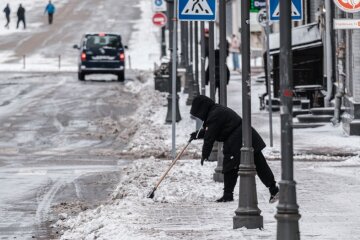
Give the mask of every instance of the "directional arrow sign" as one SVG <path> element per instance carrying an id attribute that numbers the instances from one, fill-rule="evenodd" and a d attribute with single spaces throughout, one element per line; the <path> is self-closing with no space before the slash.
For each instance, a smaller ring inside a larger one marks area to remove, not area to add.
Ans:
<path id="1" fill-rule="evenodd" d="M 214 21 L 216 18 L 216 0 L 180 0 L 178 1 L 179 7 L 179 17 L 178 15 L 179 20 L 184 21 Z"/>
<path id="2" fill-rule="evenodd" d="M 294 21 L 301 21 L 303 18 L 303 9 L 302 0 L 292 0 L 292 6 L 291 13 L 293 22 Z M 269 16 L 271 21 L 279 21 L 280 19 L 280 0 L 270 0 L 270 4 L 269 7 L 270 11 L 270 15 Z"/>

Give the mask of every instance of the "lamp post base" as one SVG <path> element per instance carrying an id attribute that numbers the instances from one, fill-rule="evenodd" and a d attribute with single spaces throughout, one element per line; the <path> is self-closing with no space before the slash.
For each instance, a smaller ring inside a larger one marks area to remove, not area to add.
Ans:
<path id="1" fill-rule="evenodd" d="M 300 240 L 299 224 L 298 222 L 302 215 L 298 214 L 287 214 L 279 213 L 275 215 L 275 219 L 276 218 L 278 223 L 277 226 L 277 239 L 280 240 Z"/>
<path id="2" fill-rule="evenodd" d="M 252 215 L 254 216 L 248 215 L 237 215 L 233 217 L 233 229 L 237 229 L 240 228 L 245 227 L 248 229 L 262 229 L 263 227 L 263 216 L 259 215 Z"/>
<path id="3" fill-rule="evenodd" d="M 216 172 L 216 169 L 215 172 L 213 175 L 213 180 L 216 182 L 224 182 L 224 175 L 220 172 Z"/>

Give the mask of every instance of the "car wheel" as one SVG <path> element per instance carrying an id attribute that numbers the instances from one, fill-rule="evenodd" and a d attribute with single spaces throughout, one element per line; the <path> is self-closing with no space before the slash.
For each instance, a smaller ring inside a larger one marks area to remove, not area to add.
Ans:
<path id="1" fill-rule="evenodd" d="M 120 82 L 124 82 L 125 80 L 125 71 L 123 71 L 117 74 L 118 80 Z"/>
<path id="2" fill-rule="evenodd" d="M 78 80 L 83 81 L 85 80 L 85 74 L 80 72 L 78 72 Z"/>

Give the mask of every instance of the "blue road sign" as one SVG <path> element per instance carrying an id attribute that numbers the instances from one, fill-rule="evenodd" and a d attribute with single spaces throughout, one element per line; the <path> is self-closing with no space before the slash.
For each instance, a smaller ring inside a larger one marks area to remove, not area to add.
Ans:
<path id="1" fill-rule="evenodd" d="M 152 8 L 154 12 L 157 12 L 166 11 L 166 4 L 165 0 L 152 0 Z"/>
<path id="2" fill-rule="evenodd" d="M 161 6 L 163 4 L 163 0 L 155 0 L 155 5 L 157 6 Z"/>
<path id="3" fill-rule="evenodd" d="M 291 10 L 292 20 L 295 21 L 301 21 L 303 18 L 303 7 L 302 0 L 292 0 L 292 5 Z M 270 0 L 270 3 L 269 8 L 270 12 L 269 16 L 271 21 L 279 21 L 280 19 L 280 0 Z"/>
<path id="4" fill-rule="evenodd" d="M 216 17 L 216 0 L 179 0 L 178 3 L 178 19 L 181 21 L 215 21 Z"/>

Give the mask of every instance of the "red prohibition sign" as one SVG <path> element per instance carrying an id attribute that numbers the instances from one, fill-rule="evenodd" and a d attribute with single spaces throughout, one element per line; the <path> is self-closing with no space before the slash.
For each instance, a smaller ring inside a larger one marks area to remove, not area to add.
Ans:
<path id="1" fill-rule="evenodd" d="M 160 27 L 162 27 L 166 25 L 167 21 L 167 17 L 164 13 L 160 12 L 158 12 L 154 14 L 152 20 L 154 25 Z"/>
<path id="2" fill-rule="evenodd" d="M 360 0 L 334 0 L 334 1 L 338 7 L 342 10 L 346 12 L 351 12 L 351 13 L 355 12 L 359 12 L 360 10 Z"/>

